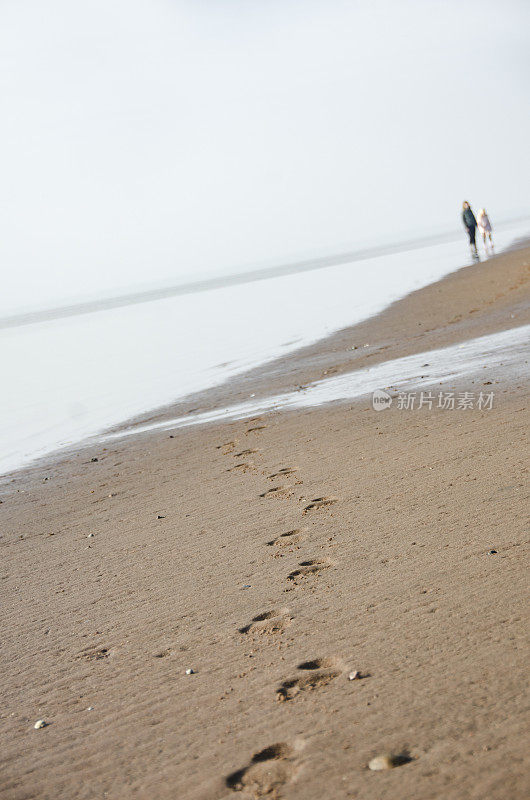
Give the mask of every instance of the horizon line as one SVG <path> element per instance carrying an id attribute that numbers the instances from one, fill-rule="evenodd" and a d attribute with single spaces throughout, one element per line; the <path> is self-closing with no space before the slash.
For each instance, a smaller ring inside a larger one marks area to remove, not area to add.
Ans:
<path id="1" fill-rule="evenodd" d="M 94 300 L 78 302 L 46 309 L 17 313 L 0 318 L 0 329 L 16 327 L 47 321 L 154 301 L 171 297 L 232 286 L 330 267 L 338 265 L 421 248 L 453 241 L 462 235 L 454 231 L 395 242 L 391 244 L 378 245 L 328 256 L 322 256 L 300 260 L 281 265 L 259 268 L 240 273 L 235 273 L 198 280 L 172 286 L 141 290 Z M 529 214 L 520 217 L 503 220 L 498 227 L 530 220 Z"/>

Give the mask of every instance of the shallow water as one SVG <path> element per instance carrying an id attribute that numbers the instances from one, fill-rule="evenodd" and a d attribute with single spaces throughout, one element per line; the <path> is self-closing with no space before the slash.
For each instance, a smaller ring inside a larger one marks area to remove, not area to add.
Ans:
<path id="1" fill-rule="evenodd" d="M 299 391 L 281 394 L 198 414 L 190 414 L 161 422 L 138 426 L 101 437 L 104 441 L 156 430 L 173 429 L 223 420 L 242 419 L 266 412 L 319 406 L 327 403 L 357 399 L 378 392 L 384 392 L 390 401 L 389 406 L 399 407 L 407 399 L 400 401 L 399 395 L 416 394 L 415 403 L 417 409 L 421 392 L 424 388 L 423 408 L 436 407 L 439 402 L 444 402 L 448 393 L 448 384 L 455 384 L 465 377 L 470 381 L 455 394 L 454 403 L 455 409 L 467 410 L 465 401 L 460 395 L 464 392 L 474 396 L 466 398 L 468 403 L 494 406 L 495 396 L 490 401 L 486 395 L 495 394 L 496 380 L 526 378 L 530 377 L 530 324 L 490 335 L 473 339 L 461 344 L 404 357 L 316 382 Z M 482 377 L 479 386 L 471 382 L 473 375 Z M 438 394 L 441 390 L 443 397 L 439 401 Z"/>
<path id="2" fill-rule="evenodd" d="M 3 388 L 0 398 L 0 470 L 5 473 L 58 448 L 82 441 L 128 419 L 224 381 L 237 374 L 296 349 L 378 313 L 395 300 L 444 276 L 466 263 L 466 243 L 460 240 L 328 267 L 184 295 L 0 330 Z M 528 231 L 528 223 L 520 223 L 497 233 L 498 252 Z"/>

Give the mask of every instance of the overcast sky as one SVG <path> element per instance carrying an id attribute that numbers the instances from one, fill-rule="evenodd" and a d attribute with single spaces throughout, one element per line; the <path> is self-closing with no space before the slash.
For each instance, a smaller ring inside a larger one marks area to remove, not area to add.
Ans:
<path id="1" fill-rule="evenodd" d="M 0 0 L 0 262 L 3 268 L 0 313 L 127 289 L 347 249 L 458 228 L 461 202 L 466 197 L 476 208 L 485 205 L 494 220 L 530 213 L 529 148 L 530 3 L 525 0 L 363 0 Z"/>

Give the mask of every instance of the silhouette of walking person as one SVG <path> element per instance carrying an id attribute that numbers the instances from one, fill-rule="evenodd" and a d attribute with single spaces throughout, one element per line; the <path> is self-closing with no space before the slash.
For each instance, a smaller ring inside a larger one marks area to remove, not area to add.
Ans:
<path id="1" fill-rule="evenodd" d="M 477 222 L 472 210 L 468 202 L 464 200 L 463 205 L 462 220 L 468 234 L 470 247 L 474 258 L 478 259 L 478 253 L 476 243 L 476 236 Z"/>

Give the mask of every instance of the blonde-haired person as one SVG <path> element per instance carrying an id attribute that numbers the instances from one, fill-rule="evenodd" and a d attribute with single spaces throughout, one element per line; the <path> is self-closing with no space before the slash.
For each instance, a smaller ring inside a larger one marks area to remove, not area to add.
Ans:
<path id="1" fill-rule="evenodd" d="M 482 234 L 484 245 L 485 250 L 487 253 L 487 239 L 489 236 L 489 242 L 492 251 L 494 247 L 492 236 L 492 228 L 490 220 L 485 209 L 484 208 L 479 210 L 477 221 L 480 233 Z"/>

